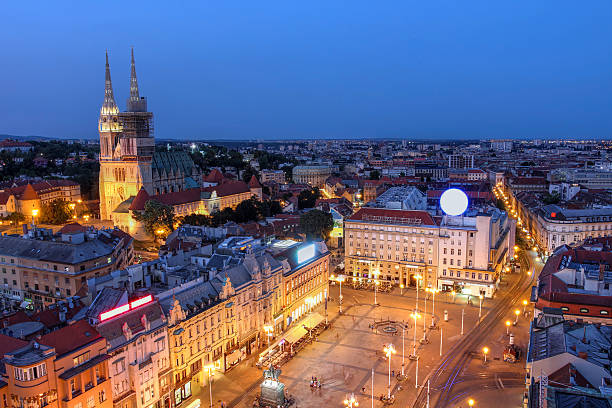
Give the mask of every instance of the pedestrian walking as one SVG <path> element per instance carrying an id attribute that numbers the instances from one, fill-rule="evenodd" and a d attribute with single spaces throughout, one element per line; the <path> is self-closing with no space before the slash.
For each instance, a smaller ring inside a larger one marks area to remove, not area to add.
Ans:
<path id="1" fill-rule="evenodd" d="M 393 369 L 392 371 L 392 377 L 396 376 L 395 375 L 395 373 Z"/>

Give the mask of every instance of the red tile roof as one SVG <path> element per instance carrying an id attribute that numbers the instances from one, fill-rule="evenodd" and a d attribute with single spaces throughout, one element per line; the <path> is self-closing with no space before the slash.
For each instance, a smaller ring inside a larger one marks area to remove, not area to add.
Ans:
<path id="1" fill-rule="evenodd" d="M 8 335 L 0 334 L 0 355 L 4 356 L 6 354 L 11 352 L 15 350 L 26 346 L 29 343 L 26 341 L 9 336 Z"/>
<path id="2" fill-rule="evenodd" d="M 217 169 L 213 169 L 204 179 L 204 181 L 212 183 L 216 183 L 220 184 L 223 180 L 223 174 Z"/>
<path id="3" fill-rule="evenodd" d="M 255 176 L 253 174 L 248 184 L 249 187 L 252 188 L 259 188 L 263 187 L 261 185 Z"/>
<path id="4" fill-rule="evenodd" d="M 129 208 L 129 210 L 135 211 L 139 211 L 144 210 L 145 203 L 151 199 L 149 195 L 144 188 L 145 187 L 141 187 L 141 188 L 132 202 Z"/>
<path id="5" fill-rule="evenodd" d="M 30 183 L 25 188 L 22 195 L 21 194 L 20 200 L 35 200 L 39 198 L 38 195 Z"/>
<path id="6" fill-rule="evenodd" d="M 391 209 L 373 208 L 363 207 L 346 220 L 357 221 L 368 220 L 368 217 L 390 217 L 395 218 L 418 219 L 424 225 L 437 225 L 430 214 L 425 211 L 392 210 Z"/>
<path id="7" fill-rule="evenodd" d="M 248 185 L 242 181 L 232 180 L 216 186 L 202 188 L 202 191 L 206 191 L 211 192 L 216 191 L 217 197 L 222 197 L 241 193 L 250 192 Z"/>
<path id="8" fill-rule="evenodd" d="M 196 202 L 200 200 L 201 192 L 201 188 L 194 188 L 180 191 L 161 194 L 152 196 L 151 199 L 158 201 L 171 206 L 189 203 L 192 202 Z"/>
<path id="9" fill-rule="evenodd" d="M 62 355 L 84 346 L 102 338 L 98 331 L 91 326 L 84 320 L 80 320 L 63 328 L 52 332 L 43 336 L 39 339 L 39 343 L 49 346 L 54 347 L 58 355 Z"/>
<path id="10" fill-rule="evenodd" d="M 85 227 L 80 224 L 76 222 L 74 223 L 70 223 L 61 228 L 58 232 L 60 234 L 74 234 L 83 233 L 86 231 L 86 227 Z"/>
<path id="11" fill-rule="evenodd" d="M 27 142 L 21 142 L 14 140 L 8 139 L 4 139 L 6 140 L 0 141 L 0 148 L 22 147 L 32 147 L 32 144 L 31 144 Z"/>
<path id="12" fill-rule="evenodd" d="M 6 205 L 9 199 L 13 194 L 9 192 L 0 192 L 0 205 Z"/>

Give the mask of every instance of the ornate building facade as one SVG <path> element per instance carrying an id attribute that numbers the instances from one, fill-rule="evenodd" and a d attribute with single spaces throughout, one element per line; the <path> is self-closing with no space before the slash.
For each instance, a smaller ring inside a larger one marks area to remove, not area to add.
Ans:
<path id="1" fill-rule="evenodd" d="M 110 219 L 113 212 L 120 204 L 131 197 L 135 197 L 142 187 L 151 195 L 179 191 L 201 185 L 201 171 L 193 162 L 186 152 L 155 152 L 155 142 L 153 132 L 153 114 L 147 111 L 147 100 L 140 96 L 136 74 L 133 50 L 132 49 L 131 61 L 130 96 L 127 102 L 127 111 L 120 113 L 114 98 L 107 53 L 106 57 L 105 88 L 104 100 L 100 113 L 98 128 L 100 136 L 100 171 L 99 180 L 100 202 L 100 219 Z"/>

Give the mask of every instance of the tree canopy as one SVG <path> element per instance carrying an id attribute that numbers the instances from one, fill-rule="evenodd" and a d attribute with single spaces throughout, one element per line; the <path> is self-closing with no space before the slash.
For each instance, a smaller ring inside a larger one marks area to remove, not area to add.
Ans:
<path id="1" fill-rule="evenodd" d="M 69 207 L 69 203 L 61 199 L 56 199 L 52 201 L 41 206 L 40 222 L 44 223 L 57 225 L 66 223 L 72 216 L 72 212 Z"/>
<path id="2" fill-rule="evenodd" d="M 148 200 L 145 204 L 143 212 L 134 212 L 134 218 L 138 221 L 142 222 L 146 231 L 153 236 L 167 236 L 170 232 L 174 230 L 174 215 L 172 207 L 155 200 Z"/>
<path id="3" fill-rule="evenodd" d="M 183 217 L 181 221 L 181 225 L 195 225 L 199 226 L 204 225 L 214 227 L 222 225 L 230 221 L 241 223 L 252 221 L 256 221 L 282 212 L 282 209 L 278 201 L 260 201 L 255 198 L 251 198 L 243 201 L 234 209 L 228 207 L 220 211 L 215 212 L 210 215 L 196 214 L 191 214 Z"/>
<path id="4" fill-rule="evenodd" d="M 314 187 L 313 189 L 309 190 L 304 190 L 298 194 L 298 209 L 312 208 L 314 207 L 318 198 L 320 198 L 321 194 L 318 188 Z"/>
<path id="5" fill-rule="evenodd" d="M 302 230 L 306 235 L 308 239 L 322 238 L 327 239 L 333 228 L 334 224 L 333 219 L 331 214 L 317 209 L 314 209 L 301 215 L 300 220 L 300 226 Z"/>

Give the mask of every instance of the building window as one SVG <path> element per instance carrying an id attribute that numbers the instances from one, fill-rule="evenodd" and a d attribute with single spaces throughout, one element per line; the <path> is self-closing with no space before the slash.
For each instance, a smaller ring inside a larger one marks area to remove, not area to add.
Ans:
<path id="1" fill-rule="evenodd" d="M 562 311 L 567 312 L 569 311 L 569 308 L 565 306 L 562 306 L 561 309 Z"/>
<path id="2" fill-rule="evenodd" d="M 600 314 L 603 315 L 609 315 L 609 312 L 606 310 L 600 310 Z"/>
<path id="3" fill-rule="evenodd" d="M 589 311 L 589 309 L 587 308 L 580 308 L 580 312 L 583 313 L 588 313 Z"/>

